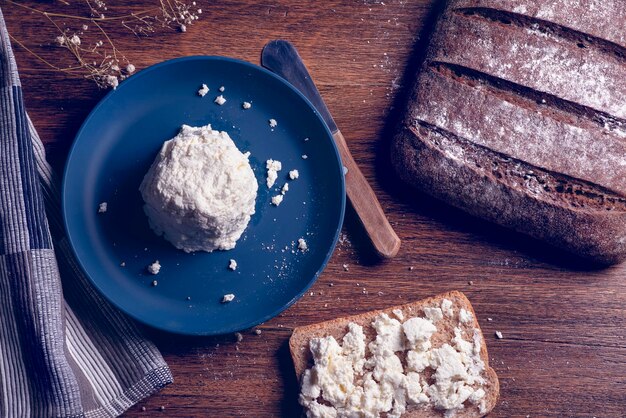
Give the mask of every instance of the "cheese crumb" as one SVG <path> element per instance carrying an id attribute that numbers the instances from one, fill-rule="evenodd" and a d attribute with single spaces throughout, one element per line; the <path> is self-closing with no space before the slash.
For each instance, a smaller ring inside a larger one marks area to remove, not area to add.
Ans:
<path id="1" fill-rule="evenodd" d="M 434 307 L 427 307 L 425 308 L 424 309 L 424 313 L 426 317 L 427 318 L 433 322 L 436 322 L 442 319 L 443 319 L 443 313 L 441 309 L 442 308 Z"/>
<path id="2" fill-rule="evenodd" d="M 459 312 L 459 321 L 462 323 L 469 323 L 473 320 L 473 316 L 471 312 L 468 311 L 463 308 L 461 308 Z"/>
<path id="3" fill-rule="evenodd" d="M 292 180 L 298 179 L 299 177 L 299 171 L 296 169 L 289 171 L 289 178 Z"/>
<path id="4" fill-rule="evenodd" d="M 392 312 L 396 317 L 399 321 L 403 321 L 404 319 L 404 315 L 402 311 L 403 310 L 398 309 L 394 309 Z"/>
<path id="5" fill-rule="evenodd" d="M 103 202 L 98 205 L 98 213 L 106 213 L 108 208 L 108 204 L 107 202 Z"/>
<path id="6" fill-rule="evenodd" d="M 221 92 L 224 92 L 225 91 L 225 87 L 224 86 L 220 86 L 218 90 Z"/>
<path id="7" fill-rule="evenodd" d="M 486 394 L 486 393 L 482 388 L 478 388 L 472 394 L 469 398 L 469 401 L 474 404 L 478 403 L 481 399 L 483 399 Z"/>
<path id="8" fill-rule="evenodd" d="M 225 294 L 222 298 L 221 303 L 228 303 L 235 299 L 235 295 L 233 294 Z"/>
<path id="9" fill-rule="evenodd" d="M 502 339 L 504 338 L 502 332 L 498 331 L 495 331 L 495 335 L 497 339 Z"/>
<path id="10" fill-rule="evenodd" d="M 253 105 L 249 102 L 243 102 L 242 107 L 243 109 L 247 109 L 246 110 L 251 108 L 252 106 Z"/>
<path id="11" fill-rule="evenodd" d="M 474 383 L 469 374 L 467 368 L 464 363 L 464 355 L 448 344 L 444 344 L 439 348 L 433 351 L 433 357 L 431 361 L 431 367 L 437 368 L 434 377 L 435 383 L 429 386 L 427 392 L 436 409 L 442 409 L 453 410 L 462 408 L 464 403 L 475 390 L 465 383 Z"/>
<path id="12" fill-rule="evenodd" d="M 236 340 L 238 343 L 242 342 L 243 339 L 243 335 L 239 332 L 237 332 L 233 335 L 235 335 Z"/>
<path id="13" fill-rule="evenodd" d="M 283 194 L 279 194 L 279 195 L 274 196 L 271 198 L 271 202 L 274 206 L 278 206 L 282 203 L 284 196 Z"/>
<path id="14" fill-rule="evenodd" d="M 308 248 L 307 242 L 302 238 L 299 238 L 298 241 L 298 249 L 303 252 L 307 250 Z"/>
<path id="15" fill-rule="evenodd" d="M 136 67 L 131 63 L 129 63 L 126 67 L 125 69 L 128 74 L 132 74 L 136 71 Z"/>
<path id="16" fill-rule="evenodd" d="M 274 119 L 269 119 L 269 125 L 271 128 L 275 128 L 278 124 L 276 120 Z"/>
<path id="17" fill-rule="evenodd" d="M 485 400 L 481 400 L 479 404 L 479 412 L 481 415 L 485 415 L 487 413 L 488 407 L 487 409 L 487 404 Z M 527 418 L 529 417 L 528 415 Z"/>
<path id="18" fill-rule="evenodd" d="M 419 373 L 425 370 L 430 364 L 430 360 L 431 354 L 427 351 L 419 351 L 411 350 L 407 352 L 407 370 Z"/>
<path id="19" fill-rule="evenodd" d="M 214 101 L 215 103 L 221 106 L 222 105 L 226 102 L 226 99 L 222 96 L 224 95 L 220 95 L 216 97 Z"/>
<path id="20" fill-rule="evenodd" d="M 266 161 L 267 176 L 266 183 L 268 188 L 273 187 L 278 176 L 276 173 L 282 169 L 282 165 L 280 161 L 270 159 Z"/>
<path id="21" fill-rule="evenodd" d="M 308 155 L 304 154 L 301 156 L 301 158 L 306 160 L 307 158 L 308 160 Z"/>
<path id="22" fill-rule="evenodd" d="M 231 259 L 230 258 L 228 268 L 233 271 L 236 270 L 236 269 L 238 265 L 236 261 L 237 260 Z"/>
<path id="23" fill-rule="evenodd" d="M 441 303 L 441 309 L 443 313 L 447 316 L 451 317 L 455 314 L 452 308 L 452 301 L 449 300 L 444 298 Z"/>
<path id="24" fill-rule="evenodd" d="M 414 350 L 423 351 L 430 349 L 430 337 L 437 331 L 436 327 L 430 320 L 418 317 L 414 317 L 409 319 L 402 324 L 402 328 L 406 337 L 409 347 Z"/>
<path id="25" fill-rule="evenodd" d="M 154 275 L 158 274 L 160 272 L 161 266 L 158 260 L 156 260 L 156 261 L 149 265 L 148 266 L 147 268 L 148 272 Z"/>
<path id="26" fill-rule="evenodd" d="M 207 85 L 206 84 L 202 84 L 200 89 L 198 90 L 197 94 L 202 97 L 204 97 L 209 91 L 209 89 Z"/>
<path id="27" fill-rule="evenodd" d="M 285 195 L 288 190 L 289 190 L 289 186 L 288 183 L 285 183 L 282 188 L 281 190 L 281 194 L 284 195 Z"/>

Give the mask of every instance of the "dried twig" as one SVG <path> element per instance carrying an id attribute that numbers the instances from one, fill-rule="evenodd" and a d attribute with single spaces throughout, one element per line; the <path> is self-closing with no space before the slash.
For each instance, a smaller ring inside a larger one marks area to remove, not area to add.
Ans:
<path id="1" fill-rule="evenodd" d="M 67 49 L 79 65 L 64 67 L 52 63 L 14 37 L 10 37 L 19 45 L 48 67 L 69 74 L 82 74 L 85 78 L 93 80 L 100 88 L 116 88 L 120 81 L 134 73 L 135 67 L 116 47 L 114 42 L 102 25 L 121 21 L 121 25 L 137 36 L 148 36 L 160 29 L 174 29 L 183 32 L 197 20 L 202 10 L 196 7 L 196 1 L 189 3 L 179 0 L 159 0 L 159 6 L 154 8 L 113 17 L 106 17 L 104 13 L 109 9 L 103 0 L 81 0 L 90 16 L 72 15 L 45 11 L 9 0 L 6 1 L 11 4 L 42 15 L 55 27 L 59 34 L 55 39 L 54 46 Z M 86 42 L 85 33 L 88 29 L 87 23 L 96 27 L 107 43 L 100 40 L 88 46 Z M 70 30 L 65 21 L 84 22 L 79 30 Z M 56 19 L 63 23 L 64 30 Z M 67 1 L 61 0 L 61 3 L 68 5 Z"/>

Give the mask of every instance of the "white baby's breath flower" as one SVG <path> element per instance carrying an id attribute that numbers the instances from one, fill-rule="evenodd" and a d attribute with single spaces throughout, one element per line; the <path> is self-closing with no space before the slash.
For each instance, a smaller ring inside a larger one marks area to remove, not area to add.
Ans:
<path id="1" fill-rule="evenodd" d="M 81 40 L 79 36 L 75 34 L 69 39 L 69 40 L 71 44 L 75 45 L 76 46 L 80 46 L 81 44 Z"/>
<path id="2" fill-rule="evenodd" d="M 113 75 L 107 75 L 105 80 L 107 85 L 113 88 L 114 89 L 116 89 L 119 84 L 119 82 L 118 77 L 117 77 Z"/>
<path id="3" fill-rule="evenodd" d="M 91 79 L 101 88 L 116 88 L 126 78 L 135 72 L 136 68 L 117 50 L 112 40 L 103 32 L 105 39 L 93 41 L 85 38 L 87 30 L 92 30 L 91 26 L 87 20 L 80 21 L 73 32 L 68 28 L 60 30 L 57 36 L 51 36 L 50 44 L 68 49 L 68 53 L 72 53 L 74 57 L 79 63 L 78 68 L 85 72 L 85 77 Z M 160 27 L 186 32 L 189 25 L 193 25 L 198 19 L 202 11 L 199 2 L 176 0 L 170 4 L 169 2 L 160 2 L 161 7 L 156 15 L 137 17 L 131 14 L 133 18 L 126 21 L 122 21 L 122 25 L 137 35 L 149 35 L 156 32 Z M 89 0 L 90 18 L 94 22 L 106 19 L 104 12 L 108 10 L 105 0 Z"/>

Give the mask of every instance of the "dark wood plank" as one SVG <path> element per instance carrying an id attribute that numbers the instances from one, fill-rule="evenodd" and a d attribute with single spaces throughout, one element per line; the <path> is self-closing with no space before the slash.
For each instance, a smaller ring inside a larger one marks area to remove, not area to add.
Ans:
<path id="1" fill-rule="evenodd" d="M 285 346 L 292 327 L 417 299 L 451 289 L 463 290 L 473 303 L 486 336 L 492 362 L 502 381 L 501 399 L 493 416 L 626 416 L 626 265 L 599 270 L 536 242 L 472 218 L 427 197 L 411 192 L 395 178 L 386 153 L 395 117 L 407 84 L 405 74 L 413 71 L 421 48 L 418 34 L 430 23 L 429 14 L 437 0 L 342 1 L 228 1 L 197 2 L 203 10 L 200 20 L 184 34 L 165 33 L 139 40 L 115 24 L 106 29 L 118 46 L 139 69 L 168 58 L 194 54 L 221 54 L 258 62 L 262 45 L 274 38 L 290 39 L 298 48 L 347 141 L 354 156 L 377 195 L 403 243 L 397 259 L 380 262 L 374 256 L 349 209 L 341 241 L 327 269 L 308 295 L 281 315 L 261 326 L 262 334 L 245 333 L 242 343 L 236 343 L 233 335 L 206 339 L 179 338 L 148 331 L 162 350 L 175 375 L 175 383 L 129 411 L 126 416 L 246 416 L 297 416 L 297 385 Z M 15 49 L 29 113 L 46 144 L 51 161 L 60 170 L 73 137 L 84 118 L 103 94 L 88 81 L 51 71 L 18 45 Z M 51 61 L 73 63 L 49 44 L 57 33 L 41 17 L 5 2 L 2 6 L 11 34 Z M 71 10 L 75 7 L 54 3 L 27 1 L 32 7 Z M 129 7 L 111 1 L 112 12 Z M 142 1 L 133 6 L 137 11 L 153 3 Z M 497 329 L 505 335 L 502 341 L 492 337 Z"/>

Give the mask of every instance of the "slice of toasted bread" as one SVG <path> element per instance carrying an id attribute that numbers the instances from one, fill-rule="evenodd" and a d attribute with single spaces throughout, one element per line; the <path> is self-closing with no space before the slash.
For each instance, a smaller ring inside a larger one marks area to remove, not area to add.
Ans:
<path id="1" fill-rule="evenodd" d="M 309 345 L 311 339 L 321 337 L 332 336 L 339 342 L 347 332 L 347 325 L 352 322 L 362 326 L 366 336 L 366 344 L 373 339 L 375 332 L 371 325 L 374 318 L 382 312 L 394 317 L 393 310 L 400 310 L 406 319 L 417 316 L 424 317 L 424 307 L 440 307 L 444 298 L 453 302 L 454 315 L 450 317 L 446 316 L 442 319 L 436 322 L 437 332 L 432 336 L 431 341 L 434 348 L 439 347 L 445 343 L 450 343 L 454 336 L 454 328 L 458 327 L 467 330 L 480 329 L 474 310 L 469 301 L 463 293 L 457 291 L 453 291 L 419 301 L 375 311 L 370 311 L 362 314 L 340 318 L 320 323 L 295 328 L 289 342 L 290 350 L 296 373 L 299 381 L 307 368 L 312 366 L 312 361 Z M 486 391 L 484 413 L 481 414 L 477 405 L 466 403 L 466 407 L 454 416 L 463 418 L 478 417 L 488 414 L 495 406 L 499 395 L 499 383 L 496 373 L 489 365 L 488 354 L 484 337 L 480 355 L 485 364 L 483 375 L 485 382 L 482 388 Z M 428 404 L 418 406 L 409 406 L 403 417 L 409 418 L 424 417 L 442 417 L 445 411 L 435 409 Z M 472 313 L 472 321 L 461 324 L 459 320 L 459 310 L 462 308 Z"/>

